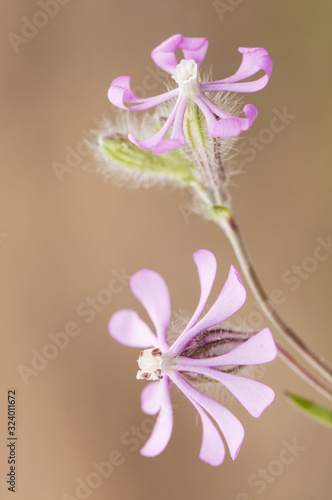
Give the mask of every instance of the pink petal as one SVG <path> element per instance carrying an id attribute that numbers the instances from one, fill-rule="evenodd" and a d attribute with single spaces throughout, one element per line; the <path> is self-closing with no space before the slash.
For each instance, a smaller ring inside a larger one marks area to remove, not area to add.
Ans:
<path id="1" fill-rule="evenodd" d="M 148 98 L 138 98 L 132 91 L 130 85 L 130 76 L 123 76 L 117 78 L 112 82 L 108 92 L 108 97 L 111 103 L 122 109 L 139 111 L 140 110 L 145 110 L 165 102 L 170 99 L 175 98 L 178 94 L 178 89 L 176 88 L 163 94 Z M 136 103 L 136 105 L 129 107 L 123 103 L 128 102 Z"/>
<path id="2" fill-rule="evenodd" d="M 196 62 L 199 67 L 204 59 L 207 51 L 209 42 L 206 38 L 193 38 L 187 37 L 189 38 L 184 38 L 179 48 L 183 49 L 183 53 L 186 60 L 192 59 Z"/>
<path id="3" fill-rule="evenodd" d="M 187 59 L 192 59 L 200 66 L 206 54 L 208 47 L 208 40 L 204 38 L 184 38 L 182 35 L 178 34 L 172 36 L 165 41 L 153 50 L 151 54 L 153 60 L 160 68 L 169 73 L 172 74 L 178 63 L 175 54 L 175 50 L 179 48 L 183 50 L 184 58 Z"/>
<path id="4" fill-rule="evenodd" d="M 182 352 L 189 341 L 199 333 L 212 327 L 226 320 L 242 307 L 246 299 L 246 292 L 238 272 L 237 271 L 234 266 L 231 266 L 227 280 L 222 290 L 217 299 L 205 316 L 189 330 L 183 332 L 171 348 L 173 354 L 178 355 Z"/>
<path id="5" fill-rule="evenodd" d="M 171 375 L 172 380 L 189 399 L 193 399 L 211 415 L 218 425 L 225 438 L 229 448 L 232 459 L 234 460 L 238 453 L 244 438 L 244 430 L 242 425 L 238 419 L 229 411 L 218 403 L 205 395 L 201 393 L 190 384 L 177 372 L 173 372 Z"/>
<path id="6" fill-rule="evenodd" d="M 167 376 L 165 376 L 159 383 L 161 408 L 151 435 L 143 447 L 140 452 L 143 456 L 150 457 L 158 455 L 164 450 L 168 443 L 171 436 L 173 425 L 173 412 L 169 390 L 169 381 Z"/>
<path id="7" fill-rule="evenodd" d="M 272 71 L 273 63 L 267 51 L 262 48 L 238 48 L 239 52 L 243 54 L 242 62 L 237 72 L 233 75 L 225 79 L 212 82 L 205 82 L 201 84 L 201 87 L 204 92 L 209 91 L 221 91 L 244 92 L 254 92 L 260 90 L 266 86 L 269 80 Z M 261 70 L 265 71 L 265 75 L 255 81 L 247 82 L 239 82 L 255 74 Z"/>
<path id="8" fill-rule="evenodd" d="M 202 460 L 213 466 L 219 466 L 223 462 L 225 455 L 225 448 L 222 440 L 218 431 L 215 426 L 202 408 L 189 394 L 185 394 L 194 406 L 198 412 L 201 418 L 203 429 L 202 441 L 201 446 L 199 457 Z"/>
<path id="9" fill-rule="evenodd" d="M 178 106 L 177 108 L 173 126 L 172 128 L 171 139 L 175 139 L 179 141 L 182 145 L 185 144 L 185 137 L 183 129 L 183 125 L 184 117 L 188 103 L 189 99 L 186 97 L 183 97 L 179 98 Z"/>
<path id="10" fill-rule="evenodd" d="M 258 418 L 267 407 L 273 402 L 275 395 L 271 388 L 257 381 L 219 371 L 212 368 L 206 368 L 196 365 L 193 367 L 186 366 L 186 370 L 201 374 L 209 378 L 216 380 L 226 387 L 246 409 L 254 417 Z M 177 369 L 181 369 L 179 365 Z"/>
<path id="11" fill-rule="evenodd" d="M 162 389 L 160 385 L 161 385 L 161 381 L 154 381 L 148 383 L 144 388 L 141 393 L 141 408 L 143 412 L 149 415 L 154 415 L 158 413 L 162 405 L 161 398 Z"/>
<path id="12" fill-rule="evenodd" d="M 159 155 L 169 151 L 171 151 L 177 148 L 182 147 L 185 143 L 176 139 L 166 138 L 161 140 L 153 150 L 153 154 L 155 155 Z"/>
<path id="13" fill-rule="evenodd" d="M 188 366 L 207 367 L 235 366 L 240 365 L 253 365 L 266 363 L 272 361 L 277 356 L 277 348 L 271 332 L 267 327 L 231 351 L 223 355 L 209 358 L 199 359 L 188 358 L 182 357 L 178 358 L 178 364 L 183 370 L 188 369 Z"/>
<path id="14" fill-rule="evenodd" d="M 217 372 L 217 376 L 215 378 L 220 382 L 231 392 L 253 417 L 258 418 L 268 406 L 270 406 L 275 397 L 274 391 L 266 385 L 260 382 L 242 377 L 217 371 L 218 370 L 208 369 L 209 373 L 213 372 Z"/>
<path id="15" fill-rule="evenodd" d="M 200 298 L 199 303 L 191 319 L 185 329 L 185 331 L 189 330 L 196 322 L 203 310 L 205 306 L 211 291 L 215 278 L 217 268 L 217 264 L 216 259 L 213 253 L 207 250 L 201 249 L 193 254 L 193 256 L 198 272 L 201 289 L 201 294 Z"/>
<path id="16" fill-rule="evenodd" d="M 173 109 L 168 118 L 163 126 L 155 135 L 148 139 L 144 141 L 138 142 L 130 133 L 128 136 L 129 140 L 137 146 L 146 149 L 151 149 L 155 148 L 154 151 L 155 154 L 160 154 L 163 152 L 171 150 L 184 144 L 185 140 L 182 130 L 182 137 L 181 134 L 179 139 L 173 139 L 172 135 L 170 139 L 163 139 L 163 138 L 171 127 L 172 123 L 179 119 L 178 114 L 180 111 L 180 118 L 182 113 L 184 113 L 183 109 L 183 101 L 185 100 L 180 97 L 177 101 Z M 183 123 L 183 117 L 182 120 Z"/>
<path id="17" fill-rule="evenodd" d="M 201 94 L 193 97 L 194 101 L 203 113 L 205 117 L 207 124 L 209 135 L 212 137 L 234 137 L 240 134 L 241 130 L 241 126 L 239 120 L 235 117 L 231 117 L 218 120 L 215 117 L 210 105 L 209 105 L 202 99 Z"/>
<path id="18" fill-rule="evenodd" d="M 128 138 L 132 143 L 141 148 L 146 149 L 153 149 L 161 142 L 163 138 L 166 134 L 173 123 L 176 112 L 176 107 L 174 107 L 171 113 L 162 127 L 155 135 L 150 138 L 143 141 L 137 141 L 131 133 L 128 134 Z"/>
<path id="19" fill-rule="evenodd" d="M 131 310 L 120 310 L 111 317 L 109 324 L 109 331 L 112 337 L 120 343 L 131 347 L 146 348 L 157 346 L 157 339 L 146 323 L 141 319 L 135 311 Z"/>
<path id="20" fill-rule="evenodd" d="M 200 282 L 201 292 L 199 303 L 193 315 L 181 336 L 191 328 L 197 321 L 205 306 L 211 291 L 215 278 L 217 267 L 216 257 L 208 250 L 201 249 L 193 254 L 194 261 L 197 267 Z M 177 349 L 180 338 L 174 342 L 170 350 L 176 355 L 180 353 L 183 350 L 182 345 Z"/>
<path id="21" fill-rule="evenodd" d="M 211 135 L 215 137 L 234 136 L 238 135 L 241 131 L 248 130 L 258 115 L 258 110 L 254 105 L 248 104 L 244 106 L 243 111 L 246 116 L 246 118 L 233 117 L 220 109 L 213 103 L 202 93 L 194 100 L 205 116 L 208 124 L 209 132 L 215 135 Z M 215 120 L 214 114 L 221 118 L 221 120 Z"/>
<path id="22" fill-rule="evenodd" d="M 151 56 L 153 60 L 160 68 L 169 73 L 172 74 L 178 63 L 175 55 L 175 51 L 180 45 L 183 40 L 183 36 L 179 34 L 172 36 L 163 42 L 152 51 Z"/>
<path id="23" fill-rule="evenodd" d="M 161 140 L 155 148 L 153 152 L 156 155 L 175 149 L 184 145 L 186 141 L 185 136 L 183 130 L 183 126 L 184 116 L 188 103 L 188 98 L 179 98 L 176 107 L 174 118 L 174 123 L 172 129 L 171 137 Z"/>
<path id="24" fill-rule="evenodd" d="M 158 339 L 158 345 L 161 350 L 168 350 L 167 336 L 167 332 L 170 320 L 171 308 L 169 292 L 167 285 L 161 276 L 157 273 L 151 270 L 143 269 L 136 273 L 131 277 L 130 284 L 131 289 L 135 296 L 139 300 L 146 310 L 155 326 Z"/>
<path id="25" fill-rule="evenodd" d="M 204 330 L 206 330 L 226 320 L 241 308 L 246 299 L 246 291 L 239 274 L 235 267 L 231 265 L 227 280 L 217 299 L 205 316 L 191 329 L 191 334 L 197 334 Z"/>

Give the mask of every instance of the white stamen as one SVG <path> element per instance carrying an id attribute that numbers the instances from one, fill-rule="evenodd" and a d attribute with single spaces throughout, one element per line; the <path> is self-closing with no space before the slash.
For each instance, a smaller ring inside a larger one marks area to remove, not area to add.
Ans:
<path id="1" fill-rule="evenodd" d="M 163 354 L 159 348 L 150 348 L 141 351 L 139 357 L 137 361 L 140 369 L 137 373 L 136 378 L 139 379 L 144 379 L 154 381 L 163 379 L 163 375 L 169 375 L 176 367 L 176 359 L 171 353 L 167 352 Z"/>
<path id="2" fill-rule="evenodd" d="M 183 59 L 176 67 L 172 75 L 172 77 L 176 82 L 179 86 L 180 92 L 183 95 L 190 97 L 199 93 L 200 92 L 200 88 L 198 80 L 198 69 L 197 64 L 193 59 L 187 60 Z"/>
<path id="3" fill-rule="evenodd" d="M 136 379 L 159 380 L 162 378 L 161 372 L 161 368 L 162 354 L 160 350 L 155 348 L 149 348 L 141 351 L 138 361 L 137 359 L 140 370 L 137 372 Z"/>

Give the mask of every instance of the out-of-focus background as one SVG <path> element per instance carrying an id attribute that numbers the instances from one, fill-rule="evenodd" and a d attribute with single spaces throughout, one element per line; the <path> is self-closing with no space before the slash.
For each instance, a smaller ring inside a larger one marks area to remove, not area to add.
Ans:
<path id="1" fill-rule="evenodd" d="M 126 499 L 169 498 L 244 500 L 260 498 L 276 499 L 327 500 L 331 494 L 331 432 L 292 409 L 283 396 L 286 389 L 325 402 L 278 359 L 255 375 L 275 389 L 276 401 L 257 421 L 235 401 L 227 403 L 246 427 L 245 441 L 235 463 L 227 456 L 223 465 L 215 469 L 198 460 L 202 429 L 193 406 L 177 392 L 174 396 L 175 422 L 172 438 L 164 453 L 153 459 L 140 457 L 139 450 L 151 430 L 151 419 L 141 413 L 139 399 L 143 383 L 135 381 L 137 352 L 117 344 L 107 333 L 110 314 L 121 308 L 134 308 L 146 316 L 129 289 L 127 276 L 146 266 L 161 273 L 170 287 L 173 313 L 195 310 L 200 288 L 191 254 L 201 247 L 214 251 L 219 263 L 214 298 L 225 280 L 230 264 L 237 261 L 219 228 L 188 212 L 189 193 L 171 189 L 130 190 L 105 181 L 93 171 L 95 162 L 81 142 L 100 126 L 103 115 L 115 118 L 115 111 L 107 99 L 108 84 L 119 75 L 131 74 L 135 91 L 147 97 L 164 89 L 149 52 L 172 34 L 209 37 L 210 47 L 203 68 L 213 67 L 214 80 L 234 74 L 241 60 L 236 48 L 262 46 L 270 52 L 274 62 L 273 76 L 264 91 L 245 95 L 245 102 L 257 105 L 260 117 L 243 137 L 240 158 L 245 173 L 237 177 L 232 192 L 235 215 L 243 231 L 253 259 L 268 293 L 278 287 L 285 297 L 279 311 L 310 345 L 332 363 L 331 336 L 332 248 L 331 207 L 331 4 L 325 1 L 229 0 L 222 1 L 174 0 L 162 1 L 66 0 L 31 0 L 22 2 L 1 2 L 1 178 L 0 195 L 1 329 L 0 456 L 1 498 L 14 498 L 8 488 L 7 390 L 17 391 L 16 500 Z M 237 316 L 242 320 L 250 315 L 252 326 L 267 326 L 250 294 L 246 305 Z M 101 463 L 112 460 L 112 468 L 103 467 L 104 477 L 97 471 Z"/>

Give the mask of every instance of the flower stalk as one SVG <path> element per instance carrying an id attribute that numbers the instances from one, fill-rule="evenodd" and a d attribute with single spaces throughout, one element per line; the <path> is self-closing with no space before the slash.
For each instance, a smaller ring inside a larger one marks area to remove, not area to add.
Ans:
<path id="1" fill-rule="evenodd" d="M 327 386 L 311 372 L 300 363 L 283 347 L 278 343 L 276 343 L 278 350 L 278 354 L 281 360 L 286 363 L 289 367 L 294 372 L 310 385 L 323 396 L 330 401 L 332 401 L 332 390 Z"/>
<path id="2" fill-rule="evenodd" d="M 305 359 L 330 383 L 332 383 L 332 369 L 324 360 L 324 358 L 315 353 L 287 324 L 272 305 L 259 279 L 252 263 L 239 228 L 234 218 L 229 210 L 223 207 L 215 207 L 216 221 L 221 228 L 228 239 L 232 247 L 240 265 L 243 273 L 253 293 L 266 317 L 272 322 L 279 332 L 296 350 L 301 356 Z M 289 362 L 295 358 L 288 357 Z"/>

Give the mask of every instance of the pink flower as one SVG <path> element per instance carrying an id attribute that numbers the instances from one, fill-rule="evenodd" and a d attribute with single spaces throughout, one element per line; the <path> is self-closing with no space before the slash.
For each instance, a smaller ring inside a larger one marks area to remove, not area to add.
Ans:
<path id="1" fill-rule="evenodd" d="M 237 72 L 233 75 L 225 79 L 211 82 L 200 82 L 198 70 L 204 59 L 208 46 L 208 40 L 204 38 L 186 38 L 178 34 L 169 38 L 151 52 L 154 61 L 160 68 L 169 73 L 178 85 L 178 87 L 163 94 L 148 98 L 138 98 L 132 91 L 130 85 L 130 76 L 117 77 L 111 84 L 108 94 L 109 100 L 116 106 L 123 109 L 140 111 L 148 109 L 172 99 L 177 98 L 174 107 L 161 129 L 152 137 L 139 143 L 131 134 L 127 135 L 131 142 L 144 149 L 153 149 L 154 154 L 160 154 L 184 145 L 186 141 L 183 126 L 186 110 L 190 101 L 194 101 L 205 117 L 209 135 L 213 137 L 233 137 L 239 135 L 241 131 L 248 129 L 258 115 L 258 110 L 254 105 L 246 104 L 243 109 L 246 118 L 235 117 L 219 109 L 207 96 L 206 92 L 255 92 L 265 87 L 268 82 L 272 69 L 272 61 L 265 49 L 261 48 L 238 48 L 239 52 L 243 54 L 242 62 Z M 256 74 L 259 70 L 264 70 L 264 75 L 254 81 L 241 81 Z M 182 49 L 184 57 L 178 65 L 176 58 L 175 49 Z M 172 125 L 170 137 L 164 138 Z M 136 104 L 134 106 L 126 106 L 124 102 Z"/>
<path id="2" fill-rule="evenodd" d="M 231 266 L 227 280 L 216 301 L 205 315 L 199 319 L 209 297 L 214 281 L 217 267 L 214 255 L 206 250 L 200 250 L 193 255 L 197 267 L 201 288 L 201 296 L 195 312 L 184 330 L 170 347 L 167 339 L 171 310 L 169 293 L 166 283 L 159 274 L 151 270 L 144 269 L 133 275 L 130 282 L 131 290 L 146 310 L 156 329 L 156 336 L 134 310 L 120 310 L 112 316 L 109 325 L 110 334 L 119 342 L 128 346 L 142 348 L 138 361 L 139 367 L 137 378 L 154 381 L 145 386 L 141 395 L 142 412 L 151 415 L 159 413 L 152 434 L 141 450 L 142 455 L 151 457 L 160 454 L 167 445 L 172 432 L 173 415 L 169 389 L 172 382 L 180 389 L 197 410 L 202 420 L 203 430 L 200 458 L 211 465 L 216 466 L 221 464 L 225 455 L 225 448 L 218 430 L 209 418 L 208 414 L 214 419 L 226 440 L 232 459 L 236 458 L 244 437 L 244 430 L 242 424 L 229 410 L 196 389 L 185 377 L 188 372 L 212 379 L 224 385 L 240 402 L 252 416 L 257 417 L 271 404 L 274 398 L 273 390 L 259 382 L 218 370 L 218 367 L 261 364 L 271 361 L 276 357 L 277 351 L 271 332 L 266 328 L 253 336 L 226 354 L 203 358 L 186 357 L 181 355 L 190 342 L 199 335 L 232 316 L 245 302 L 246 292 L 236 268 Z"/>

